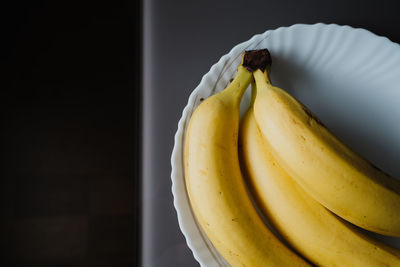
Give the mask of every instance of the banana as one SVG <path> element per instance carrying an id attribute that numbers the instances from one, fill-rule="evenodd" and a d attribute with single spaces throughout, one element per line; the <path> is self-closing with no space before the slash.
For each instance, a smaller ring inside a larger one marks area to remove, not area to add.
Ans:
<path id="1" fill-rule="evenodd" d="M 223 257 L 233 266 L 310 266 L 302 258 L 283 245 L 270 231 L 259 216 L 248 195 L 240 169 L 238 154 L 238 137 L 240 100 L 244 92 L 252 80 L 252 74 L 241 65 L 238 69 L 238 74 L 229 86 L 221 92 L 210 97 L 200 104 L 191 117 L 186 134 L 184 158 L 185 163 L 185 179 L 187 190 L 192 208 L 199 223 L 213 244 Z"/>
<path id="2" fill-rule="evenodd" d="M 353 226 L 333 214 L 307 194 L 283 169 L 271 153 L 271 146 L 261 133 L 255 120 L 252 105 L 244 116 L 240 124 L 239 136 L 240 148 L 240 158 L 249 182 L 249 186 L 255 197 L 259 206 L 269 221 L 285 240 L 302 255 L 318 266 L 400 266 L 400 252 L 366 236 Z M 252 99 L 256 90 L 252 89 Z"/>
<path id="3" fill-rule="evenodd" d="M 305 191 L 323 205 L 342 218 L 362 228 L 384 235 L 400 237 L 400 181 L 386 174 L 347 147 L 326 128 L 317 117 L 302 104 L 282 89 L 271 85 L 267 70 L 253 66 L 253 73 L 257 87 L 257 94 L 254 105 L 254 112 L 255 118 L 263 135 L 271 145 L 271 151 L 281 165 L 296 182 L 300 184 Z"/>

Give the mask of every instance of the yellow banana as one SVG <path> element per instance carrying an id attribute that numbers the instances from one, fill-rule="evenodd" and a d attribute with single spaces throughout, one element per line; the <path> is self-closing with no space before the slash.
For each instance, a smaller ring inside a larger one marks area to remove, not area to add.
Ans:
<path id="1" fill-rule="evenodd" d="M 185 181 L 191 205 L 198 221 L 213 244 L 223 257 L 233 266 L 309 266 L 306 262 L 280 242 L 267 228 L 257 213 L 247 193 L 239 165 L 238 150 L 239 107 L 241 98 L 252 79 L 252 74 L 241 65 L 238 69 L 238 74 L 229 86 L 221 92 L 210 97 L 200 104 L 191 117 L 186 136 L 184 157 L 185 161 Z"/>
<path id="2" fill-rule="evenodd" d="M 257 87 L 257 94 L 254 106 L 254 112 L 255 118 L 263 135 L 271 145 L 272 153 L 289 175 L 299 183 L 305 191 L 323 205 L 339 216 L 362 228 L 381 234 L 400 237 L 400 181 L 386 174 L 377 168 L 347 147 L 337 138 L 303 105 L 293 97 L 280 88 L 271 85 L 266 71 L 258 69 L 253 72 Z"/>
<path id="3" fill-rule="evenodd" d="M 241 121 L 239 133 L 241 146 L 240 156 L 249 181 L 249 185 L 260 208 L 274 227 L 290 245 L 316 265 L 321 266 L 400 266 L 400 252 L 366 236 L 353 226 L 333 214 L 307 194 L 283 169 L 271 153 L 271 147 L 260 131 L 254 117 L 253 108 L 251 106 Z"/>

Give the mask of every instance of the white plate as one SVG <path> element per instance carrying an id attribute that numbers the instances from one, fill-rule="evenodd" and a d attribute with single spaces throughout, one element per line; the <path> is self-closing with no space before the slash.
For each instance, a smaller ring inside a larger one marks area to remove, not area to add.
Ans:
<path id="1" fill-rule="evenodd" d="M 400 46 L 386 38 L 378 36 L 366 30 L 332 24 L 328 25 L 319 23 L 314 25 L 297 24 L 292 26 L 270 30 L 236 46 L 226 55 L 221 58 L 202 79 L 199 85 L 192 93 L 180 119 L 171 160 L 172 168 L 172 190 L 180 227 L 195 258 L 203 266 L 229 266 L 214 248 L 195 219 L 189 203 L 184 180 L 182 159 L 185 131 L 192 112 L 200 104 L 201 100 L 225 88 L 231 78 L 235 76 L 237 67 L 241 60 L 241 54 L 245 50 L 268 48 L 272 56 L 271 78 L 273 83 L 291 93 L 305 104 L 343 141 L 382 169 L 396 177 L 400 177 Z M 400 248 L 400 239 L 377 236 L 381 240 Z M 249 89 L 245 95 L 241 108 L 242 113 L 248 106 Z"/>

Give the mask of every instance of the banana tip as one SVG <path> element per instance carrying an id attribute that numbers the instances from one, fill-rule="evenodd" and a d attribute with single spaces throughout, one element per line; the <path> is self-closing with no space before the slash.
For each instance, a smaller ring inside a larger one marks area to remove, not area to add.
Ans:
<path id="1" fill-rule="evenodd" d="M 253 50 L 245 51 L 244 57 L 243 60 L 243 67 L 244 67 L 251 72 L 253 72 L 259 69 L 264 72 L 267 68 L 269 68 L 272 62 L 271 56 L 268 50 L 269 49 L 261 49 L 259 50 Z"/>

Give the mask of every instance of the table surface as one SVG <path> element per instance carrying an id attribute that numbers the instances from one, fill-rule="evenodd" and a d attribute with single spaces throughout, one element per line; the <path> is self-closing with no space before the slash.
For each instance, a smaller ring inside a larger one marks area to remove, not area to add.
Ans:
<path id="1" fill-rule="evenodd" d="M 219 58 L 225 54 L 238 43 L 248 40 L 253 35 L 282 26 L 287 26 L 298 23 L 306 23 L 310 24 L 321 22 L 365 28 L 379 35 L 383 35 L 396 42 L 400 42 L 400 30 L 397 26 L 399 21 L 395 2 L 367 1 L 361 5 L 356 1 L 315 1 L 209 1 L 148 0 L 143 2 L 143 40 L 142 153 L 142 266 L 198 266 L 179 228 L 171 191 L 170 160 L 177 124 L 191 91 L 199 84 L 201 78 Z"/>

